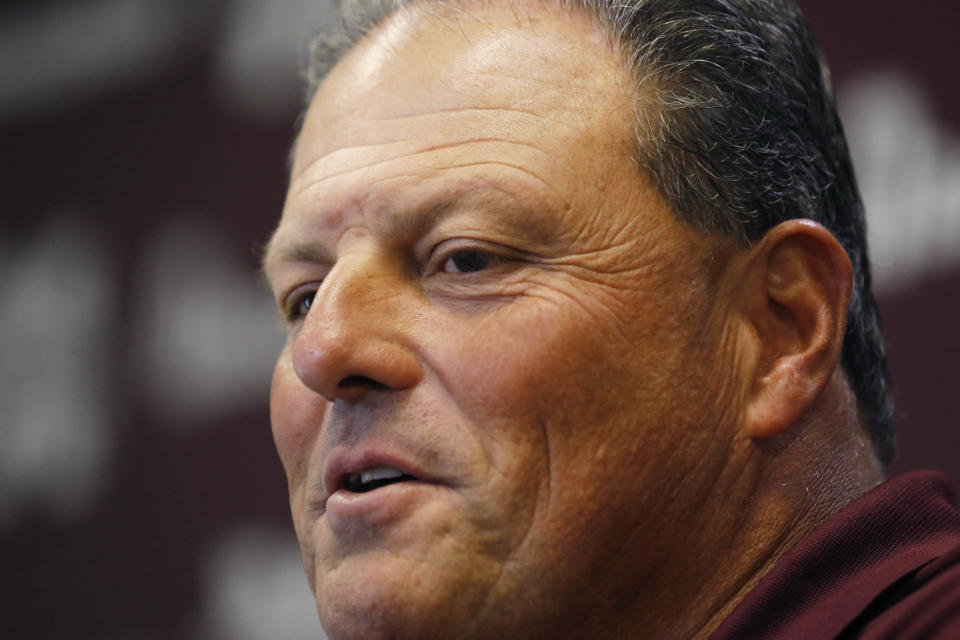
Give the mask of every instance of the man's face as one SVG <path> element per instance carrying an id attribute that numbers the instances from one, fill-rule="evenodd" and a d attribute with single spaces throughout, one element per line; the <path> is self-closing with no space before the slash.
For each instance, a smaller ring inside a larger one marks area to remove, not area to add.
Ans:
<path id="1" fill-rule="evenodd" d="M 720 383 L 722 322 L 718 321 L 713 253 L 717 242 L 679 223 L 631 160 L 633 107 L 629 88 L 603 35 L 583 18 L 489 7 L 467 16 L 395 17 L 339 64 L 316 95 L 302 131 L 283 217 L 267 254 L 267 276 L 289 320 L 289 338 L 276 366 L 271 401 L 273 433 L 288 479 L 294 523 L 322 621 L 332 637 L 545 637 L 613 616 L 680 566 L 684 554 L 698 545 L 709 497 L 730 443 L 728 393 Z"/>

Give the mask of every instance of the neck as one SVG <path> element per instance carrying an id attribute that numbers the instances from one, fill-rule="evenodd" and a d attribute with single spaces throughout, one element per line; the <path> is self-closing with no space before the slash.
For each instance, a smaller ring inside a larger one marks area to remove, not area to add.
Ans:
<path id="1" fill-rule="evenodd" d="M 677 550 L 697 549 L 695 556 L 681 551 L 666 564 L 664 574 L 653 584 L 643 586 L 643 601 L 634 601 L 625 620 L 611 637 L 651 637 L 686 640 L 707 638 L 783 555 L 844 506 L 884 480 L 883 472 L 864 430 L 858 424 L 855 403 L 841 377 L 837 377 L 805 420 L 787 433 L 765 441 L 745 441 L 706 501 L 700 523 L 677 537 Z M 590 637 L 608 637 L 599 633 Z M 647 595 L 656 593 L 655 601 Z"/>

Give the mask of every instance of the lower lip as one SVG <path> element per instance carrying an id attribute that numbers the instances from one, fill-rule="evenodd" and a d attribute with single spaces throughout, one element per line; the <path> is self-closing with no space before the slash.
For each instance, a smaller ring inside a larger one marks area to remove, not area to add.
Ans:
<path id="1" fill-rule="evenodd" d="M 440 488 L 439 485 L 418 481 L 406 481 L 388 485 L 363 493 L 350 492 L 342 489 L 335 492 L 327 499 L 325 512 L 331 528 L 334 532 L 355 533 L 357 527 L 368 529 L 386 526 L 409 516 L 422 504 L 433 497 Z"/>

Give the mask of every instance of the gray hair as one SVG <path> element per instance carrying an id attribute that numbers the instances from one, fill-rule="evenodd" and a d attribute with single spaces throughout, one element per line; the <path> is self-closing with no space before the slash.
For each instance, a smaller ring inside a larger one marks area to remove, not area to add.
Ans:
<path id="1" fill-rule="evenodd" d="M 724 233 L 748 246 L 782 221 L 806 217 L 822 224 L 838 239 L 853 263 L 854 283 L 842 349 L 842 367 L 856 397 L 861 418 L 884 465 L 890 462 L 894 454 L 893 402 L 877 306 L 872 292 L 864 213 L 843 131 L 834 103 L 827 66 L 818 51 L 810 25 L 792 0 L 554 0 L 558 6 L 594 17 L 607 32 L 639 87 L 636 132 L 638 165 L 650 175 L 679 218 L 704 231 Z M 340 30 L 318 36 L 312 44 L 306 79 L 308 104 L 328 69 L 352 45 L 402 6 L 439 4 L 443 0 L 346 0 L 341 8 L 344 19 Z"/>

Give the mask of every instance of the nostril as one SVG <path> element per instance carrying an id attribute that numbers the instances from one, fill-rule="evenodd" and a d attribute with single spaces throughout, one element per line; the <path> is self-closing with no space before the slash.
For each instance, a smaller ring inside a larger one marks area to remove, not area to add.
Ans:
<path id="1" fill-rule="evenodd" d="M 387 386 L 375 380 L 365 376 L 357 375 L 352 375 L 344 378 L 338 383 L 338 387 L 342 389 L 363 388 L 373 390 L 388 390 Z"/>

